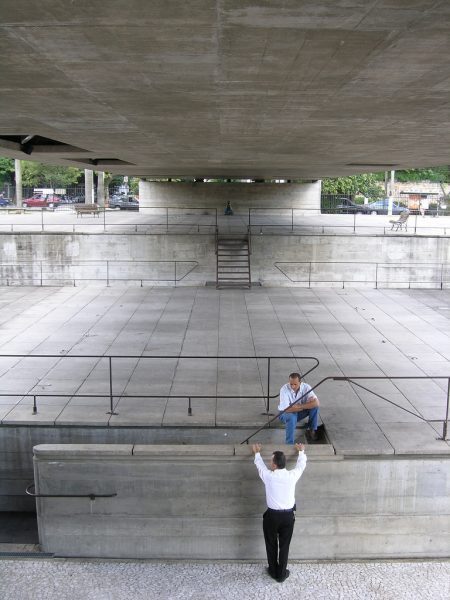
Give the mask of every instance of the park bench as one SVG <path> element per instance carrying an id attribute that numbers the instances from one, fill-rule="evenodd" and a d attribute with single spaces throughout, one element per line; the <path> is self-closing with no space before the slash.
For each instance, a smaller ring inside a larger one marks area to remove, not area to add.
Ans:
<path id="1" fill-rule="evenodd" d="M 81 216 L 85 214 L 93 214 L 93 215 L 98 217 L 99 215 L 99 208 L 97 204 L 78 204 L 74 206 L 77 216 L 77 217 Z"/>
<path id="2" fill-rule="evenodd" d="M 402 212 L 397 220 L 392 220 L 388 221 L 392 224 L 391 229 L 393 231 L 395 226 L 395 231 L 401 230 L 404 228 L 407 232 L 407 221 L 409 217 L 409 210 L 406 210 Z"/>

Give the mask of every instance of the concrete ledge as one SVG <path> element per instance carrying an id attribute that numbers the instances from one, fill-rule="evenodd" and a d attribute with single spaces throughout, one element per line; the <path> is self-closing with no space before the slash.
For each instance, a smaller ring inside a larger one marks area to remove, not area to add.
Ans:
<path id="1" fill-rule="evenodd" d="M 133 452 L 133 445 L 123 444 L 60 444 L 43 444 L 34 446 L 33 451 L 35 457 L 45 459 L 55 457 L 69 459 L 81 457 L 86 458 L 96 458 L 104 456 L 131 456 Z"/>
<path id="2" fill-rule="evenodd" d="M 201 456 L 210 458 L 216 456 L 227 456 L 229 457 L 234 455 L 234 447 L 230 445 L 149 445 L 135 445 L 132 454 L 135 456 L 168 456 L 186 456 L 188 457 Z"/>
<path id="3" fill-rule="evenodd" d="M 262 445 L 261 454 L 264 460 L 269 460 L 272 454 L 276 450 L 282 450 L 288 459 L 289 460 L 296 460 L 298 452 L 293 445 L 275 444 L 271 445 Z M 313 444 L 309 445 L 305 445 L 305 452 L 308 458 L 312 458 L 324 456 L 331 457 L 335 455 L 333 447 L 329 444 Z M 241 444 L 235 446 L 235 455 L 245 457 L 253 455 L 252 448 L 252 444 Z"/>

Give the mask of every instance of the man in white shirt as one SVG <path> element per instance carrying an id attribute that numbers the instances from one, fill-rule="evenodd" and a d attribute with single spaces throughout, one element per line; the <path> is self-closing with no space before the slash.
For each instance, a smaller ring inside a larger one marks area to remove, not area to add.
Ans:
<path id="1" fill-rule="evenodd" d="M 308 423 L 307 427 L 310 431 L 309 438 L 313 441 L 317 440 L 317 434 L 319 411 L 319 401 L 317 397 L 310 386 L 302 381 L 299 373 L 294 372 L 289 375 L 289 382 L 284 385 L 280 390 L 280 399 L 278 409 L 281 413 L 278 418 L 285 424 L 286 444 L 295 444 L 295 431 L 298 421 L 308 417 Z"/>
<path id="2" fill-rule="evenodd" d="M 292 537 L 295 520 L 295 487 L 306 466 L 307 458 L 302 444 L 295 444 L 298 454 L 296 466 L 290 472 L 286 468 L 286 458 L 283 452 L 277 451 L 273 452 L 270 470 L 265 464 L 260 454 L 261 444 L 254 444 L 252 448 L 254 455 L 254 463 L 265 486 L 267 509 L 263 516 L 263 528 L 268 564 L 267 573 L 281 583 L 289 577 L 287 566 L 290 542 Z"/>

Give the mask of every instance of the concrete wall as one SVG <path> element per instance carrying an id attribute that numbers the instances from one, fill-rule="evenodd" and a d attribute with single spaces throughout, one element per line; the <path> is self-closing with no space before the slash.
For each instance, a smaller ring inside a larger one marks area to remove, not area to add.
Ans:
<path id="1" fill-rule="evenodd" d="M 177 285 L 200 285 L 216 280 L 215 237 L 211 234 L 185 235 L 121 234 L 22 234 L 0 235 L 0 284 L 68 285 L 92 281 L 116 283 L 126 281 L 133 285 L 173 284 L 176 276 Z M 449 282 L 450 239 L 445 237 L 324 235 L 252 235 L 252 281 L 267 285 L 342 285 L 342 280 L 347 285 L 374 287 L 377 279 L 379 287 L 403 287 L 412 282 L 412 287 L 439 287 L 442 279 Z M 179 261 L 176 272 L 174 261 Z"/>
<path id="2" fill-rule="evenodd" d="M 123 445 L 61 446 L 43 445 L 34 448 L 36 489 L 41 493 L 60 494 L 118 493 L 116 498 L 97 499 L 92 505 L 88 498 L 42 498 L 37 500 L 40 540 L 43 550 L 65 556 L 90 556 L 132 558 L 233 559 L 261 559 L 265 557 L 261 516 L 265 508 L 264 488 L 253 465 L 250 446 L 143 446 Z M 291 557 L 297 559 L 328 559 L 388 557 L 448 557 L 450 552 L 450 474 L 448 458 L 360 458 L 346 459 L 311 454 L 306 470 L 297 487 L 297 521 L 291 548 Z M 274 448 L 265 448 L 263 456 L 267 461 Z M 294 461 L 294 449 L 288 446 L 285 451 Z"/>
<path id="3" fill-rule="evenodd" d="M 310 215 L 315 208 L 320 215 L 321 182 L 276 184 L 258 183 L 247 184 L 243 183 L 160 183 L 140 181 L 139 188 L 139 202 L 142 207 L 161 206 L 186 207 L 216 207 L 223 210 L 229 200 L 234 209 L 243 211 L 249 207 L 256 208 L 269 207 L 307 209 Z"/>

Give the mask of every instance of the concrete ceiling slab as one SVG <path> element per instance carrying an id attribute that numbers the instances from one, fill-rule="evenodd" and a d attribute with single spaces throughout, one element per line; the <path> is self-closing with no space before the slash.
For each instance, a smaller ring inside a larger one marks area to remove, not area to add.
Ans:
<path id="1" fill-rule="evenodd" d="M 130 0 L 126 3 L 107 0 L 2 0 L 0 7 L 0 154 L 80 167 L 107 159 L 113 172 L 141 176 L 172 177 L 235 177 L 313 179 L 371 171 L 448 164 L 450 141 L 450 3 L 446 0 L 259 0 Z M 25 154 L 19 140 L 32 134 L 64 145 L 50 150 L 30 141 Z"/>

